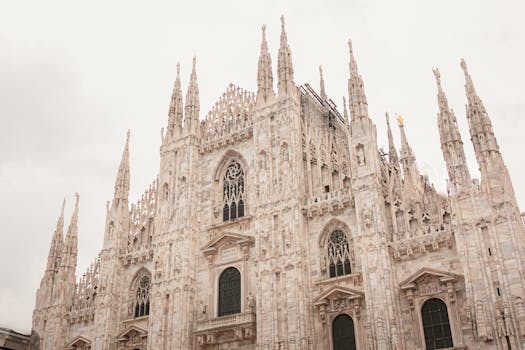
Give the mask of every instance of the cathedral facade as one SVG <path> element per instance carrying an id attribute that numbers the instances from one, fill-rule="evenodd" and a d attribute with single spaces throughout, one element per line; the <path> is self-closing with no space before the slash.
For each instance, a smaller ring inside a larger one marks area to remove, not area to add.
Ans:
<path id="1" fill-rule="evenodd" d="M 403 120 L 398 119 L 402 147 L 396 149 L 387 115 L 389 152 L 379 150 L 375 123 L 369 116 L 363 81 L 349 42 L 348 109 L 345 102 L 341 113 L 326 95 L 322 75 L 319 93 L 307 84 L 297 87 L 283 19 L 277 63 L 277 87 L 274 91 L 272 64 L 263 28 L 255 94 L 231 84 L 209 113 L 201 117 L 195 58 L 184 104 L 178 67 L 166 125 L 162 133 L 159 174 L 136 203 L 129 203 L 129 132 L 120 164 L 112 201 L 108 204 L 102 249 L 81 279 L 76 279 L 79 195 L 65 237 L 63 208 L 52 239 L 46 270 L 37 294 L 32 327 L 31 348 L 68 350 L 261 349 L 391 350 L 412 349 L 525 349 L 525 230 L 512 185 L 487 112 L 463 60 L 467 101 L 466 116 L 481 178 L 471 179 L 455 115 L 448 103 L 438 70 L 434 70 L 437 84 L 437 124 L 448 175 L 448 194 L 439 194 L 417 168 L 415 156 L 405 134 Z"/>

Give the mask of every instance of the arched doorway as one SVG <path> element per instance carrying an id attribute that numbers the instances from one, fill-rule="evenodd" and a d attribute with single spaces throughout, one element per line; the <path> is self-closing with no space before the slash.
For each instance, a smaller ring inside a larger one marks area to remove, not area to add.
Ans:
<path id="1" fill-rule="evenodd" d="M 351 317 L 345 314 L 337 315 L 332 324 L 332 330 L 333 350 L 356 350 L 355 335 L 354 323 Z"/>

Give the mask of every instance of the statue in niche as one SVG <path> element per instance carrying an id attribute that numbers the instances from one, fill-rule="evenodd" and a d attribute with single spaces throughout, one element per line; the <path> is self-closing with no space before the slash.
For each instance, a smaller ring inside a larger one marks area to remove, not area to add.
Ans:
<path id="1" fill-rule="evenodd" d="M 198 319 L 202 321 L 207 319 L 207 304 L 206 306 L 202 300 L 199 303 L 199 305 L 198 312 L 199 310 Z"/>
<path id="2" fill-rule="evenodd" d="M 251 313 L 255 312 L 256 302 L 255 303 L 255 298 L 251 292 L 250 291 L 247 297 L 247 301 L 246 306 L 247 304 L 247 312 Z"/>
<path id="3" fill-rule="evenodd" d="M 285 143 L 284 142 L 281 146 L 281 155 L 282 159 L 284 162 L 288 162 L 289 160 L 289 156 L 288 145 Z"/>
<path id="4" fill-rule="evenodd" d="M 364 165 L 366 162 L 364 151 L 364 146 L 360 144 L 356 148 L 357 161 L 358 165 Z"/>
<path id="5" fill-rule="evenodd" d="M 371 228 L 373 223 L 373 214 L 370 208 L 364 208 L 361 213 L 362 217 L 363 226 L 367 229 Z"/>

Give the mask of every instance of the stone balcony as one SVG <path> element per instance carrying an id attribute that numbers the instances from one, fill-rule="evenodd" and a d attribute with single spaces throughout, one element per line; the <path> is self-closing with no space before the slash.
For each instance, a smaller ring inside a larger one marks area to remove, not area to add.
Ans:
<path id="1" fill-rule="evenodd" d="M 255 339 L 256 325 L 256 316 L 254 312 L 247 312 L 236 314 L 201 320 L 197 320 L 194 334 L 196 335 L 197 343 L 201 348 L 211 345 L 230 342 L 241 341 L 251 341 Z"/>
<path id="2" fill-rule="evenodd" d="M 305 204 L 303 208 L 303 212 L 310 217 L 317 215 L 321 215 L 337 210 L 343 209 L 352 205 L 353 203 L 351 190 L 346 188 L 335 191 L 326 192 L 321 194 L 315 195 L 307 199 Z"/>

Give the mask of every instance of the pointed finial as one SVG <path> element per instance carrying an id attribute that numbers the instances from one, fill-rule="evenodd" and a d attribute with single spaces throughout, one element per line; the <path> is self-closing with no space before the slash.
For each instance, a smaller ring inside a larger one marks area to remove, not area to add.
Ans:
<path id="1" fill-rule="evenodd" d="M 75 207 L 78 208 L 79 200 L 79 194 L 77 191 L 75 194 Z"/>
<path id="2" fill-rule="evenodd" d="M 400 115 L 399 114 L 397 120 L 400 127 L 404 126 L 404 121 L 402 116 Z"/>
<path id="3" fill-rule="evenodd" d="M 130 129 L 127 130 L 126 139 L 126 147 L 130 146 L 129 145 L 130 135 Z"/>
<path id="4" fill-rule="evenodd" d="M 462 58 L 461 57 L 460 65 L 466 77 L 468 74 L 468 72 L 466 63 L 464 59 Z"/>
<path id="5" fill-rule="evenodd" d="M 284 29 L 285 25 L 285 19 L 284 15 L 281 15 L 280 19 L 282 28 Z"/>
<path id="6" fill-rule="evenodd" d="M 351 75 L 358 75 L 358 72 L 357 63 L 354 55 L 352 43 L 351 39 L 349 39 L 348 42 L 349 51 L 350 61 L 349 66 L 350 64 L 350 71 Z"/>
<path id="7" fill-rule="evenodd" d="M 323 75 L 322 67 L 320 64 L 319 68 L 320 80 L 320 92 L 321 98 L 325 99 L 327 98 L 325 90 L 325 85 Z"/>
<path id="8" fill-rule="evenodd" d="M 176 68 L 177 74 L 177 78 L 181 77 L 180 76 L 180 62 L 177 62 Z"/>
<path id="9" fill-rule="evenodd" d="M 438 68 L 433 68 L 432 70 L 434 74 L 438 87 L 441 87 L 441 78 L 440 73 Z"/>
<path id="10" fill-rule="evenodd" d="M 343 113 L 344 119 L 346 124 L 349 125 L 349 118 L 347 109 L 346 100 L 345 96 L 343 96 Z"/>
<path id="11" fill-rule="evenodd" d="M 195 71 L 196 67 L 196 55 L 193 56 L 192 65 L 192 70 Z"/>
<path id="12" fill-rule="evenodd" d="M 266 40 L 266 26 L 267 25 L 263 24 L 262 29 L 262 39 L 265 40 Z"/>
<path id="13" fill-rule="evenodd" d="M 64 216 L 64 212 L 66 201 L 66 200 L 64 197 L 61 209 L 61 213 L 60 216 L 62 217 Z"/>

